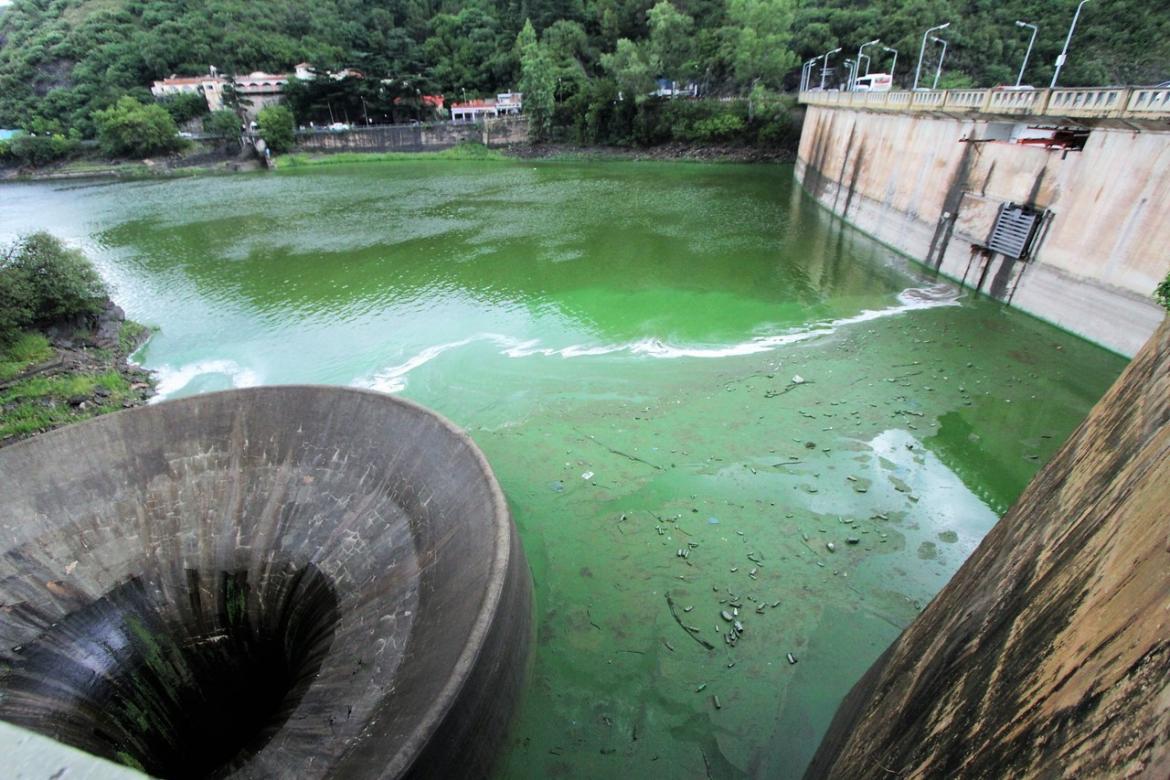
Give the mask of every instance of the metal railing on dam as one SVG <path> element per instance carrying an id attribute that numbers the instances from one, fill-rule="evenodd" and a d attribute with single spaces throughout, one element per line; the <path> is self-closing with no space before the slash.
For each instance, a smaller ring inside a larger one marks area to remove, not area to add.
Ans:
<path id="1" fill-rule="evenodd" d="M 953 114 L 975 114 L 1083 119 L 1154 120 L 1170 120 L 1170 87 L 1094 87 L 1090 88 L 1016 89 L 1009 88 L 874 92 L 852 92 L 812 90 L 800 92 L 799 101 L 808 105 L 902 112 L 939 112 Z"/>

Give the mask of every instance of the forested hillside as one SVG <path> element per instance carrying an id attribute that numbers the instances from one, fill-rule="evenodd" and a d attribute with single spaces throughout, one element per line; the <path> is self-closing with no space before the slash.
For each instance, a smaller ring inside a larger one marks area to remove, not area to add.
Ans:
<path id="1" fill-rule="evenodd" d="M 15 0 L 0 17 L 0 126 L 51 129 L 93 135 L 92 114 L 129 93 L 146 102 L 150 81 L 170 75 L 205 73 L 212 64 L 222 72 L 283 71 L 304 60 L 323 68 L 356 67 L 375 77 L 400 79 L 419 92 L 472 97 L 521 85 L 521 60 L 527 56 L 526 84 L 556 97 L 554 124 L 594 125 L 594 136 L 619 94 L 643 96 L 656 76 L 697 81 L 708 94 L 746 94 L 753 88 L 792 89 L 803 60 L 837 46 L 846 47 L 834 63 L 855 54 L 858 44 L 877 37 L 900 52 L 897 71 L 901 80 L 914 66 L 923 29 L 950 20 L 944 86 L 1013 83 L 1027 43 L 1027 31 L 1014 26 L 1018 18 L 1041 26 L 1026 81 L 1044 86 L 1063 42 L 1077 0 L 674 0 L 474 0 L 314 0 Z M 1170 78 L 1170 5 L 1142 0 L 1095 0 L 1085 6 L 1062 84 L 1149 83 Z M 872 46 L 875 70 L 887 69 L 890 55 Z M 532 23 L 530 36 L 517 41 L 527 19 Z"/>

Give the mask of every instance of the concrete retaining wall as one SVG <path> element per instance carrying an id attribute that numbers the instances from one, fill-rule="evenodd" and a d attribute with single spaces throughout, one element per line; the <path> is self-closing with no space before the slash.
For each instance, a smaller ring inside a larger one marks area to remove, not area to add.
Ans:
<path id="1" fill-rule="evenodd" d="M 433 124 L 413 126 L 394 125 L 352 129 L 344 132 L 298 132 L 296 138 L 298 150 L 318 152 L 362 151 L 374 152 L 399 151 L 434 151 L 450 148 L 465 142 L 478 142 L 490 147 L 505 146 L 528 142 L 528 119 L 522 116 L 487 120 L 482 123 L 470 124 Z"/>
<path id="2" fill-rule="evenodd" d="M 808 106 L 795 173 L 808 191 L 828 208 L 867 233 L 963 283 L 1121 353 L 1132 356 L 1155 330 L 1163 315 L 1150 296 L 1170 268 L 1170 220 L 1165 219 L 1165 204 L 1170 201 L 1170 133 L 1093 128 L 1083 150 L 1066 152 L 986 140 L 992 123 L 982 120 Z M 1028 204 L 1050 211 L 1036 242 L 1031 261 L 1022 262 L 983 250 L 1001 204 L 1008 202 Z"/>

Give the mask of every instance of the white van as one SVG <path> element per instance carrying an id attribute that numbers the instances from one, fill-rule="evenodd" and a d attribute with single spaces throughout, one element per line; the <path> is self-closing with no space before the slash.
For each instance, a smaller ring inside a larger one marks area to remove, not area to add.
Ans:
<path id="1" fill-rule="evenodd" d="M 892 86 L 892 75 L 884 73 L 875 73 L 867 75 L 859 76 L 855 81 L 853 91 L 880 92 L 887 92 L 891 90 Z"/>

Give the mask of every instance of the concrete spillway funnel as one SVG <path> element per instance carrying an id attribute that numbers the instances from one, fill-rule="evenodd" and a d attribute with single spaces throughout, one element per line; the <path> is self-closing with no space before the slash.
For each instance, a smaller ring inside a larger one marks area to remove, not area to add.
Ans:
<path id="1" fill-rule="evenodd" d="M 271 387 L 210 394 L 113 415 L 0 449 L 0 719 L 159 776 L 327 777 L 481 776 L 487 772 L 526 673 L 531 623 L 531 583 L 521 548 L 500 489 L 479 450 L 450 423 L 413 404 L 376 393 L 325 387 Z"/>

